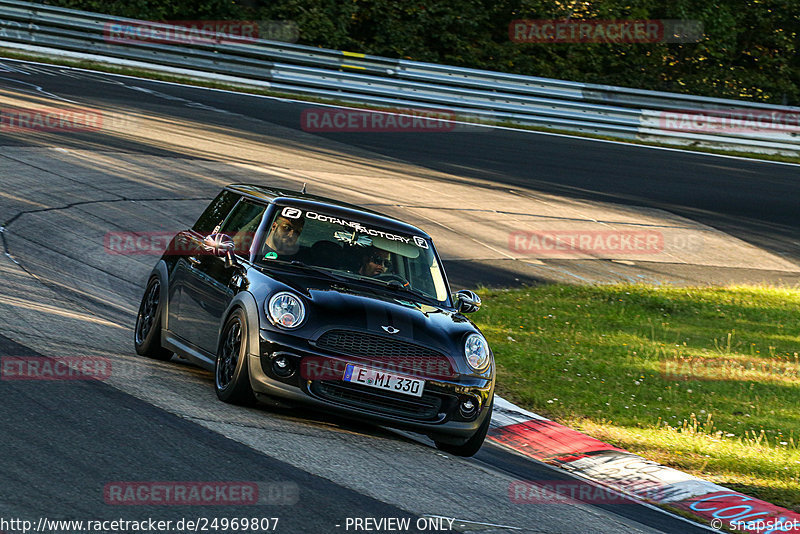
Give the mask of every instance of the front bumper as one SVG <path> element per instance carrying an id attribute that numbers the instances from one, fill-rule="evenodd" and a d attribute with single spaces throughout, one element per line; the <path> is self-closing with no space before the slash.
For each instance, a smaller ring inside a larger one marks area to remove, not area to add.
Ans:
<path id="1" fill-rule="evenodd" d="M 251 385 L 255 393 L 301 402 L 323 410 L 394 427 L 403 428 L 428 435 L 437 440 L 458 445 L 473 435 L 488 415 L 487 404 L 492 397 L 494 386 L 493 373 L 489 373 L 490 378 L 456 374 L 448 378 L 427 375 L 422 371 L 411 373 L 397 371 L 398 374 L 424 380 L 423 394 L 421 398 L 342 381 L 342 371 L 347 363 L 371 367 L 363 358 L 321 351 L 306 340 L 289 335 L 261 329 L 259 353 L 250 355 L 249 366 Z M 273 358 L 285 357 L 294 371 L 288 376 L 278 376 L 273 367 Z M 466 401 L 471 401 L 476 408 L 474 413 L 464 412 L 461 405 Z M 381 370 L 380 364 L 374 366 Z"/>

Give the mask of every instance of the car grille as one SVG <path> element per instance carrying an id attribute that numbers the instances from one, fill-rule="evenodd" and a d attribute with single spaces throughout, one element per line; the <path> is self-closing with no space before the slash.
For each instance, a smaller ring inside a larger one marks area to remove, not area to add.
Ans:
<path id="1" fill-rule="evenodd" d="M 441 353 L 423 346 L 401 340 L 389 339 L 383 336 L 359 332 L 340 330 L 331 330 L 322 334 L 316 342 L 316 347 L 335 353 L 358 357 L 367 362 L 379 365 L 389 371 L 433 378 L 449 379 L 457 376 L 449 359 Z"/>
<path id="2" fill-rule="evenodd" d="M 312 393 L 326 400 L 386 415 L 394 416 L 423 421 L 433 421 L 439 419 L 442 406 L 442 400 L 438 395 L 424 394 L 420 397 L 415 397 L 377 390 L 356 384 L 333 381 L 316 381 L 311 383 L 310 389 Z"/>

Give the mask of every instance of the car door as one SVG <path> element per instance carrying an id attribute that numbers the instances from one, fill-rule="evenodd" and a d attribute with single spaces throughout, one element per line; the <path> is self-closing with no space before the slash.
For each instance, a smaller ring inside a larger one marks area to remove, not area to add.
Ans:
<path id="1" fill-rule="evenodd" d="M 245 199 L 241 199 L 223 223 L 218 231 L 233 238 L 235 245 L 235 253 L 239 258 L 237 264 L 230 265 L 224 257 L 218 257 L 209 253 L 187 258 L 187 268 L 180 311 L 182 326 L 189 330 L 190 342 L 211 355 L 216 353 L 220 325 L 225 311 L 244 281 L 242 262 L 248 262 L 253 239 L 266 211 L 266 205 Z"/>
<path id="2" fill-rule="evenodd" d="M 176 264 L 170 280 L 167 326 L 168 330 L 193 345 L 198 346 L 195 335 L 198 331 L 198 325 L 193 323 L 182 311 L 186 304 L 186 283 L 193 283 L 197 268 L 207 253 L 203 247 L 203 239 L 214 232 L 219 230 L 241 198 L 239 194 L 224 190 L 209 205 L 191 229 L 180 233 L 176 241 L 175 252 L 178 256 Z"/>

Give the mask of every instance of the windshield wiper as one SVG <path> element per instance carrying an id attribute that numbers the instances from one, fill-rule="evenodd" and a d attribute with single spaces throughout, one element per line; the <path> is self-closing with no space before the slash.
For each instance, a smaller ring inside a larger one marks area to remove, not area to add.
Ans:
<path id="1" fill-rule="evenodd" d="M 289 266 L 311 271 L 316 274 L 322 275 L 331 280 L 340 281 L 346 281 L 346 278 L 336 275 L 323 268 L 307 264 L 299 260 L 293 260 L 289 261 L 283 260 L 273 260 L 270 262 L 286 268 Z"/>
<path id="2" fill-rule="evenodd" d="M 291 260 L 290 265 L 312 271 L 315 273 L 321 274 L 330 279 L 338 281 L 345 281 L 346 278 L 335 274 L 324 268 L 312 265 L 307 264 L 299 260 Z"/>
<path id="3" fill-rule="evenodd" d="M 412 288 L 408 285 L 404 285 L 397 280 L 390 280 L 386 281 L 376 280 L 374 280 L 381 283 L 381 284 L 394 290 L 406 292 L 422 298 L 428 300 L 436 300 L 427 294 L 417 289 Z"/>

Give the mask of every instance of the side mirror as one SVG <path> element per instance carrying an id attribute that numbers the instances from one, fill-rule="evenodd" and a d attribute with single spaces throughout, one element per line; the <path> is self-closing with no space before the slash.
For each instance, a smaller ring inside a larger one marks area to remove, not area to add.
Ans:
<path id="1" fill-rule="evenodd" d="M 225 257 L 227 266 L 231 266 L 235 264 L 234 256 L 235 244 L 232 238 L 225 234 L 216 233 L 208 236 L 204 239 L 203 244 L 204 249 L 209 253 L 218 257 Z"/>
<path id="2" fill-rule="evenodd" d="M 481 299 L 475 292 L 468 290 L 460 290 L 453 295 L 457 310 L 461 313 L 472 313 L 478 311 L 481 306 Z"/>

